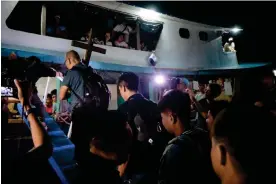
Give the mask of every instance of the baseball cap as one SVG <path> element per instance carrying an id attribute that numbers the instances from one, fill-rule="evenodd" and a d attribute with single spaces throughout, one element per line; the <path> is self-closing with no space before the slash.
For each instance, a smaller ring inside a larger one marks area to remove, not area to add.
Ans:
<path id="1" fill-rule="evenodd" d="M 189 86 L 189 80 L 186 78 L 180 78 L 180 83 L 182 83 L 186 85 L 187 86 Z"/>

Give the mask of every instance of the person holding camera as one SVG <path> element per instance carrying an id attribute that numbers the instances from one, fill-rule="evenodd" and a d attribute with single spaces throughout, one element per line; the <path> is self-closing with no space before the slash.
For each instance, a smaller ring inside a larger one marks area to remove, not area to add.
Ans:
<path id="1" fill-rule="evenodd" d="M 36 87 L 36 82 L 42 77 L 62 77 L 63 75 L 62 73 L 57 71 L 54 69 L 43 64 L 39 58 L 35 56 L 32 56 L 25 59 L 25 58 L 18 57 L 13 51 L 6 61 L 4 59 L 3 65 L 4 71 L 6 68 L 6 71 L 4 75 L 2 73 L 2 77 L 12 78 L 16 78 L 21 80 L 24 81 L 30 81 L 32 84 L 32 93 L 29 99 L 30 101 L 30 105 L 31 105 L 35 106 L 37 111 L 36 115 L 41 118 L 43 126 L 47 129 L 47 127 L 45 123 L 44 124 L 45 118 L 45 109 L 43 103 L 39 97 L 38 96 L 38 91 Z M 14 87 L 16 86 L 11 86 Z"/>
<path id="2" fill-rule="evenodd" d="M 30 98 L 30 100 L 31 104 L 35 106 L 38 111 L 39 115 L 40 118 L 41 116 L 42 124 L 45 128 L 47 131 L 47 126 L 45 122 L 44 124 L 45 119 L 45 115 L 46 110 L 43 103 L 39 97 L 38 96 L 38 91 L 36 86 L 36 82 L 42 77 L 61 77 L 64 75 L 60 72 L 59 72 L 52 68 L 46 66 L 42 64 L 40 59 L 34 56 L 32 56 L 27 59 L 28 61 L 33 63 L 31 67 L 29 66 L 28 70 L 26 74 L 26 78 L 31 80 L 33 85 L 32 88 L 32 94 Z"/>
<path id="3" fill-rule="evenodd" d="M 14 158 L 11 153 L 4 152 L 8 149 L 3 149 L 2 165 L 3 169 L 2 178 L 5 183 L 16 183 L 20 182 L 27 183 L 46 183 L 51 181 L 45 181 L 50 178 L 47 173 L 47 169 L 48 159 L 52 154 L 52 145 L 48 135 L 42 125 L 38 121 L 30 105 L 29 101 L 31 94 L 31 85 L 28 83 L 24 83 L 14 80 L 15 84 L 18 91 L 18 99 L 22 105 L 24 117 L 28 119 L 30 126 L 31 135 L 34 147 L 29 151 L 23 155 L 17 156 Z M 45 173 L 45 177 L 41 176 Z"/>

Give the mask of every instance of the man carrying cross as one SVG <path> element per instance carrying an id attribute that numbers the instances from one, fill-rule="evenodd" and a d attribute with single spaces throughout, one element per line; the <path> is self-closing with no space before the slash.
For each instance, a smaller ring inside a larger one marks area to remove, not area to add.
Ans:
<path id="1" fill-rule="evenodd" d="M 104 83 L 98 86 L 91 83 L 91 79 L 88 79 L 88 77 L 94 77 L 93 81 L 97 84 L 97 80 L 103 83 L 100 76 L 92 72 L 92 69 L 87 67 L 86 65 L 82 63 L 79 55 L 76 51 L 72 50 L 66 53 L 65 65 L 69 69 L 63 80 L 60 90 L 60 100 L 66 99 L 69 89 L 71 92 L 71 96 L 72 122 L 68 133 L 68 137 L 70 137 L 72 142 L 75 144 L 76 158 L 81 151 L 78 151 L 80 147 L 78 143 L 81 142 L 80 140 L 82 132 L 79 127 L 83 125 L 78 125 L 79 122 L 74 122 L 74 119 L 79 118 L 78 110 L 81 109 L 86 102 L 84 101 L 88 98 L 92 98 L 87 101 L 92 103 L 88 106 L 95 107 L 93 106 L 102 108 L 103 105 L 107 111 L 108 103 L 109 102 L 105 103 L 110 99 L 106 100 L 100 95 L 106 95 L 102 93 L 106 93 L 109 96 L 108 89 Z M 98 97 L 100 101 L 99 106 L 97 106 L 94 99 Z M 101 86 L 105 86 L 106 91 L 101 89 L 100 90 Z M 98 89 L 99 93 L 92 94 L 93 91 L 97 91 Z M 91 96 L 87 96 L 89 90 L 92 95 Z M 91 86 L 91 90 L 87 89 L 87 86 Z M 90 122 L 80 122 L 82 123 L 88 123 Z"/>
<path id="2" fill-rule="evenodd" d="M 71 91 L 71 104 L 72 114 L 71 112 L 72 121 L 69 129 L 68 136 L 75 145 L 75 159 L 79 162 L 82 157 L 83 153 L 83 136 L 84 138 L 83 132 L 81 128 L 83 123 L 90 123 L 88 122 L 82 122 L 88 120 L 80 120 L 81 118 L 79 114 L 83 109 L 83 104 L 89 104 L 89 107 L 98 107 L 102 109 L 107 109 L 109 104 L 110 96 L 109 90 L 101 77 L 93 72 L 92 68 L 88 67 L 92 51 L 104 54 L 107 53 L 105 49 L 93 46 L 92 37 L 92 28 L 89 33 L 89 38 L 88 43 L 84 43 L 76 41 L 72 41 L 72 46 L 81 48 L 86 50 L 85 55 L 82 61 L 80 57 L 76 51 L 72 50 L 66 53 L 65 64 L 68 70 L 66 75 L 63 80 L 60 90 L 60 99 L 63 100 L 66 98 L 69 90 Z"/>
<path id="3" fill-rule="evenodd" d="M 84 58 L 81 64 L 81 59 L 79 55 L 76 51 L 72 50 L 68 52 L 67 51 L 65 62 L 65 64 L 69 71 L 64 79 L 63 84 L 60 90 L 60 98 L 61 100 L 65 99 L 68 89 L 72 87 L 72 90 L 77 87 L 80 89 L 76 89 L 74 92 L 81 97 L 83 96 L 83 81 L 80 76 L 81 76 L 81 73 L 78 73 L 83 70 L 73 70 L 76 68 L 84 69 L 89 65 L 89 61 L 92 53 L 92 51 L 98 52 L 103 54 L 107 53 L 105 49 L 93 46 L 92 37 L 92 29 L 90 29 L 88 37 L 88 44 L 76 41 L 72 41 L 72 46 L 81 48 L 86 50 Z M 78 102 L 77 98 L 75 94 L 73 94 L 72 101 L 72 108 Z"/>
<path id="4" fill-rule="evenodd" d="M 60 89 L 60 99 L 62 100 L 66 99 L 66 96 L 69 90 L 74 90 L 75 94 L 73 92 L 72 96 L 72 100 L 71 104 L 73 108 L 78 102 L 79 101 L 76 95 L 74 94 L 80 95 L 78 96 L 83 97 L 84 91 L 84 80 L 83 80 L 81 71 L 86 69 L 87 68 L 83 63 L 82 65 L 81 60 L 79 55 L 76 51 L 72 50 L 66 53 L 66 55 L 65 64 L 68 70 L 67 74 L 66 75 L 63 80 L 62 85 Z"/>
<path id="5" fill-rule="evenodd" d="M 84 82 L 81 76 L 82 76 L 81 70 L 82 72 L 89 65 L 89 61 L 92 53 L 92 51 L 98 52 L 103 54 L 107 53 L 105 49 L 93 46 L 92 37 L 92 29 L 90 29 L 88 41 L 88 44 L 76 41 L 72 41 L 72 46 L 81 48 L 86 50 L 84 58 L 81 63 L 81 59 L 79 55 L 76 51 L 72 50 L 66 53 L 66 55 L 65 64 L 68 70 L 69 70 L 63 81 L 63 83 L 60 89 L 60 98 L 61 100 L 65 99 L 67 93 L 70 88 L 75 93 L 73 94 L 72 95 L 72 103 L 71 103 L 73 108 L 78 103 L 78 99 L 76 95 L 76 94 L 81 97 L 82 97 L 84 93 L 83 88 L 84 90 Z"/>
<path id="6" fill-rule="evenodd" d="M 76 105 L 80 103 L 79 98 L 83 98 L 84 94 L 84 84 L 83 73 L 88 67 L 86 66 L 88 66 L 92 51 L 98 52 L 103 54 L 107 53 L 105 49 L 93 46 L 92 37 L 92 29 L 90 29 L 88 43 L 84 43 L 76 41 L 72 41 L 72 46 L 81 48 L 86 50 L 84 58 L 82 61 L 79 55 L 76 51 L 72 50 L 66 53 L 65 64 L 68 70 L 67 74 L 66 75 L 63 80 L 62 86 L 61 86 L 59 95 L 61 100 L 65 100 L 69 90 L 74 93 L 71 93 L 71 108 L 73 111 L 75 107 L 76 109 Z M 70 129 L 69 132 L 68 137 L 70 137 L 70 131 L 71 133 Z M 71 130 L 72 126 L 70 126 Z"/>

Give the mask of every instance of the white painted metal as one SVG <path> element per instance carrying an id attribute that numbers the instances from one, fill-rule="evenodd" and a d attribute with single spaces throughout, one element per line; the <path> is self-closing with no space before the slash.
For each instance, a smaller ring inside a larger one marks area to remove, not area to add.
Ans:
<path id="1" fill-rule="evenodd" d="M 161 68 L 190 70 L 234 67 L 238 65 L 236 55 L 235 53 L 223 53 L 221 39 L 216 37 L 215 31 L 220 30 L 228 30 L 228 28 L 215 27 L 196 23 L 161 14 L 157 20 L 165 23 L 155 52 L 158 58 L 157 68 Z M 64 53 L 73 48 L 83 56 L 84 50 L 77 48 L 71 46 L 71 40 L 51 37 L 14 30 L 9 29 L 6 24 L 6 20 L 17 3 L 16 1 L 3 1 L 1 10 L 2 40 L 1 39 L 2 47 L 36 52 L 39 53 L 60 56 L 64 56 Z M 94 52 L 92 56 L 93 61 L 133 66 L 147 67 L 148 63 L 147 60 L 150 54 L 150 52 L 132 50 L 107 46 L 97 45 L 107 50 L 106 55 Z M 94 1 L 89 3 L 118 11 L 135 15 L 138 15 L 142 8 L 140 8 L 116 2 L 98 2 Z M 214 38 L 213 41 L 207 42 L 199 40 L 198 33 L 201 31 L 207 31 L 210 37 Z M 190 32 L 190 39 L 184 39 L 179 36 L 179 28 L 187 28 Z M 62 64 L 65 61 L 61 60 Z"/>
<path id="2" fill-rule="evenodd" d="M 72 126 L 73 122 L 71 122 L 70 125 L 67 136 L 70 140 L 72 133 Z"/>
<path id="3" fill-rule="evenodd" d="M 45 5 L 42 6 L 41 15 L 41 35 L 46 35 L 46 12 L 47 10 Z"/>
<path id="4" fill-rule="evenodd" d="M 46 103 L 47 96 L 48 92 L 48 89 L 51 78 L 49 77 L 48 76 L 47 81 L 44 93 L 43 102 L 45 105 Z"/>

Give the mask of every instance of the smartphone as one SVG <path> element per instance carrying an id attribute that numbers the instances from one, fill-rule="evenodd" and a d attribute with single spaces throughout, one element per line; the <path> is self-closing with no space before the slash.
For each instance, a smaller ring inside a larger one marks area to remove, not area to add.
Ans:
<path id="1" fill-rule="evenodd" d="M 11 87 L 5 87 L 1 86 L 1 96 L 4 97 L 13 97 L 13 88 Z"/>

